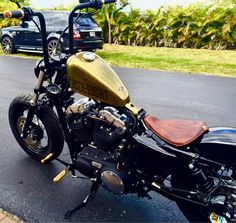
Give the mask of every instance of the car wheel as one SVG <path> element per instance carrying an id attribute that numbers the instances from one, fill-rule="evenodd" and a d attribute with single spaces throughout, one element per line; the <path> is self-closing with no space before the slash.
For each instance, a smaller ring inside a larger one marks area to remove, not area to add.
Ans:
<path id="1" fill-rule="evenodd" d="M 52 58 L 59 55 L 62 51 L 62 46 L 60 42 L 59 43 L 57 39 L 52 39 L 48 41 L 48 53 L 51 58 Z"/>
<path id="2" fill-rule="evenodd" d="M 12 39 L 10 37 L 6 36 L 7 37 L 3 37 L 1 43 L 3 52 L 6 54 L 10 54 L 16 52 L 16 48 L 14 46 Z"/>

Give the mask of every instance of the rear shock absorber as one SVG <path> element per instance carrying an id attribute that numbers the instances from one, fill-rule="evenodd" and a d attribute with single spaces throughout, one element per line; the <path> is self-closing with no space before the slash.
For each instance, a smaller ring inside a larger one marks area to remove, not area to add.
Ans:
<path id="1" fill-rule="evenodd" d="M 196 162 L 191 162 L 188 167 L 189 167 L 190 171 L 191 174 L 195 182 L 195 183 L 199 185 L 199 190 L 200 188 L 202 192 L 206 194 L 210 193 L 213 189 L 213 185 L 212 184 L 207 177 L 201 168 L 198 167 L 195 163 Z"/>

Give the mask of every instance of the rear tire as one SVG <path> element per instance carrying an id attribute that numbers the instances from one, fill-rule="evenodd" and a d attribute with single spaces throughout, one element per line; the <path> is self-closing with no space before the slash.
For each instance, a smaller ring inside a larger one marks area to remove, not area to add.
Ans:
<path id="1" fill-rule="evenodd" d="M 182 200 L 177 200 L 176 203 L 181 211 L 187 219 L 191 222 L 209 222 L 209 214 L 207 210 L 201 206 L 196 204 L 192 203 Z M 195 189 L 195 185 L 191 179 L 191 175 L 190 177 L 186 172 L 186 170 L 182 169 L 184 170 L 179 171 L 176 173 L 172 175 L 171 180 L 172 186 L 179 189 L 188 190 L 193 190 Z"/>
<path id="2" fill-rule="evenodd" d="M 39 161 L 47 156 L 48 154 L 53 153 L 53 157 L 48 161 L 55 159 L 59 156 L 62 151 L 64 143 L 64 137 L 61 129 L 60 124 L 56 115 L 52 108 L 48 106 L 41 106 L 39 111 L 34 116 L 32 123 L 30 127 L 30 132 L 25 140 L 21 136 L 23 129 L 24 125 L 30 105 L 31 95 L 22 95 L 15 98 L 10 105 L 9 110 L 9 121 L 12 132 L 15 138 L 24 151 L 34 159 Z"/>
<path id="3" fill-rule="evenodd" d="M 52 38 L 54 39 L 50 39 L 48 42 L 48 53 L 51 58 L 53 58 L 57 56 L 62 53 L 62 45 L 59 41 L 58 43 L 58 39 Z"/>

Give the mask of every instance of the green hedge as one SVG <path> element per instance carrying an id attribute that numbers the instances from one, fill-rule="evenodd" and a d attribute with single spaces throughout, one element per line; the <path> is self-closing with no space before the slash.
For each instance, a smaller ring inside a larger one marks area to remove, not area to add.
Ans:
<path id="1" fill-rule="evenodd" d="M 208 4 L 198 3 L 192 4 L 187 7 L 178 6 L 176 7 L 162 7 L 155 11 L 151 11 L 141 12 L 138 10 L 131 9 L 129 13 L 120 12 L 115 15 L 112 22 L 112 37 L 113 43 L 126 45 L 141 46 L 159 46 L 170 47 L 193 48 L 222 49 L 236 49 L 236 0 L 213 0 Z M 107 20 L 106 22 L 104 11 L 96 16 L 97 20 L 103 28 L 106 41 L 108 40 L 107 30 Z"/>
<path id="2" fill-rule="evenodd" d="M 126 13 L 122 10 L 115 10 L 115 7 L 111 5 L 104 7 L 95 17 L 98 22 L 103 29 L 105 40 L 108 43 L 108 23 L 112 26 L 110 26 L 112 33 L 112 42 L 116 44 L 139 46 L 157 46 L 187 48 L 227 49 L 236 49 L 236 0 L 212 0 L 206 4 L 202 3 L 191 4 L 187 7 L 178 6 L 176 7 L 161 7 L 156 11 L 149 11 L 141 12 L 138 10 L 131 9 L 129 13 Z M 20 22 L 17 20 L 12 20 L 2 19 L 0 22 L 0 28 L 15 25 Z M 0 1 L 0 11 L 2 12 L 7 9 L 13 9 L 17 6 L 11 3 L 4 3 Z M 107 11 L 110 15 L 110 18 L 107 17 Z"/>

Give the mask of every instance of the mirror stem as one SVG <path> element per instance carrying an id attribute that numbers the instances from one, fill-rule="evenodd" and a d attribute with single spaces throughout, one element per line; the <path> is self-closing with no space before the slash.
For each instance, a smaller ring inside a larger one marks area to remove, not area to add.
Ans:
<path id="1" fill-rule="evenodd" d="M 15 2 L 18 8 L 21 8 L 20 4 L 17 2 Z"/>

